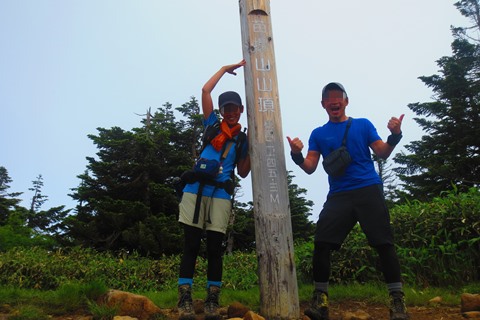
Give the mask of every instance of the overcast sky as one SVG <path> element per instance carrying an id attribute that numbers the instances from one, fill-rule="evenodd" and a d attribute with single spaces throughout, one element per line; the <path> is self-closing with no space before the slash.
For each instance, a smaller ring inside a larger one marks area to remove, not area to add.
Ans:
<path id="1" fill-rule="evenodd" d="M 86 171 L 86 156 L 94 156 L 97 151 L 87 134 L 97 134 L 96 128 L 118 126 L 125 130 L 141 126 L 139 114 L 144 114 L 148 108 L 156 109 L 168 101 L 178 107 L 194 96 L 199 100 L 201 88 L 208 78 L 222 66 L 242 60 L 239 6 L 238 0 L 0 0 L 0 165 L 6 168 L 12 180 L 9 192 L 22 192 L 23 205 L 27 206 L 33 194 L 28 188 L 40 173 L 44 178 L 43 194 L 49 198 L 43 209 L 61 205 L 72 208 L 76 205 L 67 194 L 80 183 L 76 176 Z M 389 134 L 386 125 L 390 117 L 405 114 L 403 125 L 404 138 L 394 153 L 401 150 L 403 145 L 424 135 L 412 118 L 414 114 L 406 107 L 410 103 L 431 101 L 433 93 L 417 78 L 438 73 L 437 59 L 451 54 L 451 26 L 467 26 L 468 22 L 448 0 L 370 0 L 361 1 L 287 0 L 270 0 L 283 135 L 298 136 L 307 143 L 311 131 L 327 121 L 327 115 L 320 105 L 321 88 L 330 81 L 342 82 L 349 95 L 348 116 L 370 118 L 384 140 Z M 327 178 L 321 167 L 310 176 L 298 169 L 287 154 L 287 170 L 293 170 L 295 183 L 308 190 L 306 198 L 315 202 L 311 219 L 316 221 L 328 190 Z M 236 90 L 244 97 L 244 73 L 240 69 L 237 76 L 225 75 L 214 92 L 214 100 L 224 90 Z M 244 196 L 238 200 L 246 202 L 252 199 L 251 179 L 243 181 Z M 247 124 L 245 115 L 241 120 L 243 125 Z"/>

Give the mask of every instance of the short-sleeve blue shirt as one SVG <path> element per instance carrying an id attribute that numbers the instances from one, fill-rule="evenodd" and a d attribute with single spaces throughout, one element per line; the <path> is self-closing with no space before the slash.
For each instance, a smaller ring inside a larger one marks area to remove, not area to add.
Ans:
<path id="1" fill-rule="evenodd" d="M 231 174 L 235 167 L 236 149 L 236 137 L 226 157 L 222 162 L 223 171 L 217 176 L 216 181 L 222 182 L 231 178 Z M 210 185 L 205 185 L 203 191 L 203 196 L 205 196 L 225 199 L 229 199 L 232 197 L 222 188 L 216 188 Z M 200 158 L 213 159 L 220 161 L 223 150 L 218 151 L 209 143 L 202 152 Z M 204 126 L 212 125 L 219 120 L 216 114 L 213 111 L 208 118 L 204 120 Z M 196 183 L 186 185 L 183 191 L 186 192 L 197 194 L 199 185 L 197 181 Z M 244 158 L 247 154 L 248 150 L 248 144 L 246 140 L 242 147 L 240 158 Z"/>
<path id="2" fill-rule="evenodd" d="M 335 193 L 343 191 L 352 190 L 376 184 L 382 184 L 381 179 L 375 169 L 369 146 L 374 142 L 381 139 L 378 134 L 376 129 L 368 119 L 361 118 L 353 119 L 347 137 L 346 146 L 352 158 L 352 163 L 348 166 L 344 175 L 336 178 L 328 176 L 330 188 L 329 193 Z M 336 123 L 329 121 L 324 125 L 313 130 L 309 140 L 309 151 L 315 151 L 320 153 L 324 159 L 331 151 L 340 147 L 346 129 L 347 121 Z"/>

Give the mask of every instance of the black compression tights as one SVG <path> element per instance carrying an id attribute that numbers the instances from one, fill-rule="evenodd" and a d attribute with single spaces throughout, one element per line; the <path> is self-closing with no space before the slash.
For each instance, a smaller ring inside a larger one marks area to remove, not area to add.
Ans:
<path id="1" fill-rule="evenodd" d="M 313 267 L 313 274 L 315 282 L 328 282 L 330 275 L 331 261 L 330 263 L 331 251 L 331 245 L 324 243 L 314 243 Z"/>
<path id="2" fill-rule="evenodd" d="M 386 283 L 392 283 L 401 282 L 400 265 L 393 245 L 383 245 L 383 246 L 374 247 L 378 253 L 380 260 L 384 277 Z M 328 282 L 330 276 L 331 264 L 330 260 L 331 254 L 331 245 L 324 243 L 315 243 L 313 261 L 313 273 L 315 282 Z"/>
<path id="3" fill-rule="evenodd" d="M 194 274 L 196 259 L 199 252 L 203 230 L 195 227 L 184 225 L 184 246 L 183 255 L 181 260 L 179 278 L 188 278 L 192 279 Z M 221 281 L 222 277 L 222 264 L 223 250 L 222 245 L 224 234 L 219 232 L 211 231 L 206 231 L 207 245 L 207 258 L 208 262 L 207 273 L 207 279 L 211 281 Z"/>
<path id="4" fill-rule="evenodd" d="M 387 283 L 394 283 L 401 282 L 401 277 L 400 266 L 397 255 L 395 249 L 393 245 L 384 245 L 382 246 L 375 247 L 379 255 L 380 260 L 386 284 Z"/>

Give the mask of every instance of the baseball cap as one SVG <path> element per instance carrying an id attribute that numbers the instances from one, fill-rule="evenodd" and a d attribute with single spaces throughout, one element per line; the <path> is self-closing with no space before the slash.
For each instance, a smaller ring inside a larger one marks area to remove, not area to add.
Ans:
<path id="1" fill-rule="evenodd" d="M 339 90 L 341 91 L 345 94 L 345 98 L 348 97 L 345 89 L 340 83 L 336 82 L 330 82 L 332 83 L 328 83 L 322 90 L 322 100 L 325 95 L 327 91 L 332 90 Z"/>
<path id="2" fill-rule="evenodd" d="M 240 107 L 242 106 L 242 102 L 241 98 L 238 93 L 237 93 L 233 91 L 226 91 L 219 96 L 218 101 L 219 109 L 221 109 L 227 105 L 232 104 L 236 105 Z"/>

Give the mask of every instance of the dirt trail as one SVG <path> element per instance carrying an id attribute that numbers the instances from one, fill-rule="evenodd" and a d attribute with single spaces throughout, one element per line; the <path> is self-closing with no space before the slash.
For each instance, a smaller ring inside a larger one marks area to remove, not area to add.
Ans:
<path id="1" fill-rule="evenodd" d="M 358 301 L 343 301 L 341 302 L 333 302 L 330 306 L 330 320 L 341 320 L 344 313 L 349 311 L 354 312 L 360 310 L 367 312 L 374 320 L 389 320 L 389 315 L 387 306 L 380 304 L 375 304 Z M 408 309 L 411 320 L 464 320 L 460 312 L 460 307 L 432 306 L 426 307 L 409 307 Z M 53 320 L 83 320 L 88 319 L 88 314 L 71 314 L 69 315 L 57 316 L 50 318 Z M 164 312 L 167 318 L 175 320 L 178 318 L 177 314 L 174 310 L 164 309 Z M 8 320 L 8 314 L 0 314 L 0 320 Z M 303 315 L 303 311 L 306 305 L 302 304 L 301 309 L 302 310 L 301 314 Z M 198 315 L 197 319 L 202 320 L 204 316 Z"/>

